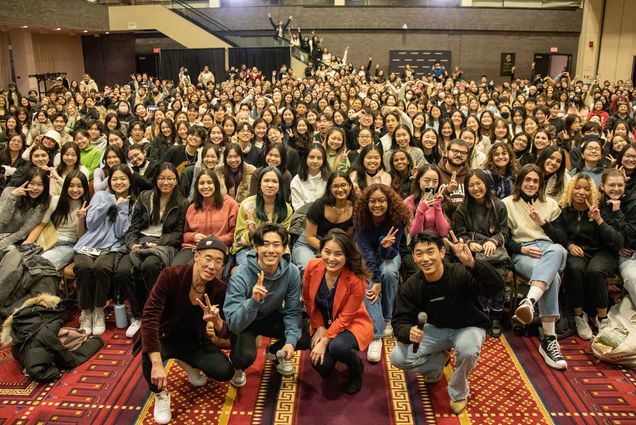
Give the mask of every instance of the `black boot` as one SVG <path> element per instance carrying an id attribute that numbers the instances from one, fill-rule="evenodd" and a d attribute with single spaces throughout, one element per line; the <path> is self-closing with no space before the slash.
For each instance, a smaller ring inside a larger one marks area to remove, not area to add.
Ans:
<path id="1" fill-rule="evenodd" d="M 349 367 L 349 374 L 350 378 L 345 390 L 347 394 L 354 394 L 358 393 L 361 389 L 362 385 L 364 370 L 364 365 L 362 361 L 358 358 L 358 365 L 355 367 Z"/>
<path id="2" fill-rule="evenodd" d="M 488 329 L 488 334 L 494 338 L 498 338 L 502 335 L 503 331 L 503 327 L 501 319 L 503 314 L 501 310 L 491 310 L 490 315 L 491 323 Z"/>

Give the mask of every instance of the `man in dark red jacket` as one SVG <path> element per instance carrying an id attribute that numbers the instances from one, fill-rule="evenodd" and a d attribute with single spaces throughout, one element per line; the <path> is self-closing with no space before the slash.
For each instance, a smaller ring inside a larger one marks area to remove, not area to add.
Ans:
<path id="1" fill-rule="evenodd" d="M 164 269 L 157 280 L 144 307 L 141 329 L 141 347 L 136 342 L 135 355 L 141 348 L 143 375 L 155 396 L 154 419 L 159 424 L 166 424 L 171 421 L 170 396 L 167 390 L 167 373 L 162 363 L 167 359 L 174 358 L 187 375 L 191 384 L 195 386 L 205 386 L 208 376 L 218 381 L 229 381 L 235 372 L 230 361 L 217 346 L 213 344 L 206 331 L 207 324 L 212 323 L 216 335 L 221 338 L 227 338 L 229 333 L 219 305 L 223 306 L 227 285 L 216 277 L 223 268 L 226 252 L 226 246 L 218 237 L 211 236 L 198 241 L 195 251 L 193 265 L 176 266 Z"/>

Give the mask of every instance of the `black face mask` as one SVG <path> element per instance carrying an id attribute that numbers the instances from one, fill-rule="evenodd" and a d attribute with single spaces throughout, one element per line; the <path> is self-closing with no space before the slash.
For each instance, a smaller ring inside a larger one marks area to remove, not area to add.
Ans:
<path id="1" fill-rule="evenodd" d="M 500 113 L 501 117 L 505 119 L 508 119 L 509 117 L 509 112 L 504 111 Z"/>

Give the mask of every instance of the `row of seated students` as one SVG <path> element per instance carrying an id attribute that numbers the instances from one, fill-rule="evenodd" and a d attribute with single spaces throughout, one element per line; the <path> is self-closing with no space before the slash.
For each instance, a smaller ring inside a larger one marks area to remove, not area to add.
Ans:
<path id="1" fill-rule="evenodd" d="M 296 347 L 312 346 L 312 361 L 323 364 L 326 347 L 336 341 L 322 333 L 331 330 L 334 282 L 323 269 L 315 307 L 326 320 L 312 321 L 313 337 L 307 344 L 302 323 L 283 316 L 281 326 L 256 325 L 247 341 L 240 338 L 247 325 L 272 313 L 283 298 L 293 310 L 299 306 L 281 293 L 270 298 L 257 282 L 273 283 L 284 269 L 286 285 L 305 278 L 295 291 L 307 290 L 319 254 L 327 270 L 338 262 L 330 258 L 336 248 L 325 249 L 329 231 L 363 285 L 362 296 L 351 301 L 364 319 L 355 351 L 367 349 L 367 360 L 377 363 L 381 359 L 382 337 L 395 333 L 401 343 L 417 342 L 423 336 L 405 325 L 393 312 L 402 311 L 416 324 L 417 315 L 397 300 L 400 274 L 434 279 L 441 263 L 414 248 L 420 243 L 437 246 L 437 256 L 450 249 L 469 270 L 478 261 L 484 282 L 493 269 L 501 272 L 508 258 L 518 272 L 530 279 L 531 290 L 514 315 L 519 322 L 528 324 L 537 305 L 546 335 L 539 349 L 549 367 L 566 368 L 555 334 L 561 271 L 580 337 L 588 339 L 593 335 L 585 310 L 593 309 L 597 329 L 607 322 L 607 278 L 619 267 L 629 293 L 634 291 L 633 230 L 634 215 L 630 176 L 636 167 L 636 147 L 629 142 L 632 129 L 624 119 L 625 133 L 618 134 L 618 121 L 605 143 L 603 126 L 592 115 L 581 130 L 579 116 L 567 116 L 563 122 L 567 130 L 555 131 L 559 121 L 535 118 L 544 107 L 537 108 L 516 127 L 517 117 L 490 119 L 492 139 L 479 133 L 492 111 L 462 117 L 458 130 L 447 131 L 457 112 L 436 128 L 435 105 L 431 106 L 429 121 L 391 105 L 377 112 L 370 104 L 342 120 L 323 111 L 314 122 L 296 116 L 297 110 L 280 109 L 280 127 L 258 118 L 250 124 L 249 113 L 238 104 L 240 122 L 223 117 L 223 125 L 202 121 L 185 126 L 184 144 L 172 144 L 157 136 L 151 143 L 144 136 L 144 122 L 132 121 L 128 140 L 120 128 L 110 129 L 103 153 L 92 141 L 102 128 L 94 123 L 74 131 L 73 142 L 63 142 L 54 128 L 28 146 L 22 133 L 10 134 L 5 152 L 14 165 L 0 202 L 1 246 L 32 243 L 49 223 L 55 227 L 59 241 L 41 256 L 59 269 L 73 261 L 81 311 L 80 326 L 89 333 L 100 334 L 105 331 L 104 308 L 114 282 L 130 306 L 132 319 L 127 335 L 133 338 L 144 325 L 144 307 L 168 266 L 192 264 L 206 276 L 230 276 L 228 294 L 205 293 L 214 303 L 201 298 L 200 286 L 191 285 L 205 317 L 232 340 L 231 371 L 222 373 L 237 386 L 245 385 L 245 369 L 253 363 L 255 350 L 251 337 L 260 334 L 280 339 L 267 351 L 280 373 L 290 373 L 289 359 Z M 503 287 L 495 277 L 469 319 L 495 337 L 501 334 Z M 212 234 L 223 243 L 222 259 L 199 255 Z M 460 379 L 448 386 L 452 401 L 467 400 L 467 383 Z M 351 392 L 360 388 L 361 366 L 349 356 Z M 162 119 L 158 128 L 165 138 L 176 133 L 170 118 Z M 147 365 L 149 380 L 157 385 L 155 355 Z M 391 357 L 395 364 L 412 365 L 408 356 Z M 462 315 L 457 323 L 445 322 L 444 328 L 465 327 Z M 439 237 L 451 236 L 446 248 L 438 244 Z M 435 312 L 435 305 L 420 305 L 424 311 Z M 279 240 L 267 241 L 267 233 L 277 233 Z M 471 368 L 475 355 L 467 357 L 467 373 Z M 188 369 L 191 381 L 198 382 L 195 371 Z M 432 232 L 428 239 L 418 236 L 424 231 Z M 344 348 L 355 346 L 350 337 Z M 297 237 L 290 245 L 288 232 Z M 283 349 L 285 358 L 275 357 Z M 444 363 L 444 355 L 433 363 Z"/>

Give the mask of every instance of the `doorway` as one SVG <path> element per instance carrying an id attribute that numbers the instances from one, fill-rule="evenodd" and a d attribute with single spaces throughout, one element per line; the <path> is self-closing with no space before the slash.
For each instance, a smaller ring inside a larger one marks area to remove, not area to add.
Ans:
<path id="1" fill-rule="evenodd" d="M 553 78 L 565 71 L 570 72 L 571 68 L 572 54 L 544 53 L 545 54 L 536 53 L 534 54 L 535 74 L 540 74 L 542 77 L 549 76 Z"/>
<path id="2" fill-rule="evenodd" d="M 157 55 L 153 54 L 148 55 L 136 55 L 136 69 L 137 73 L 146 73 L 150 76 L 158 77 L 158 70 Z"/>

